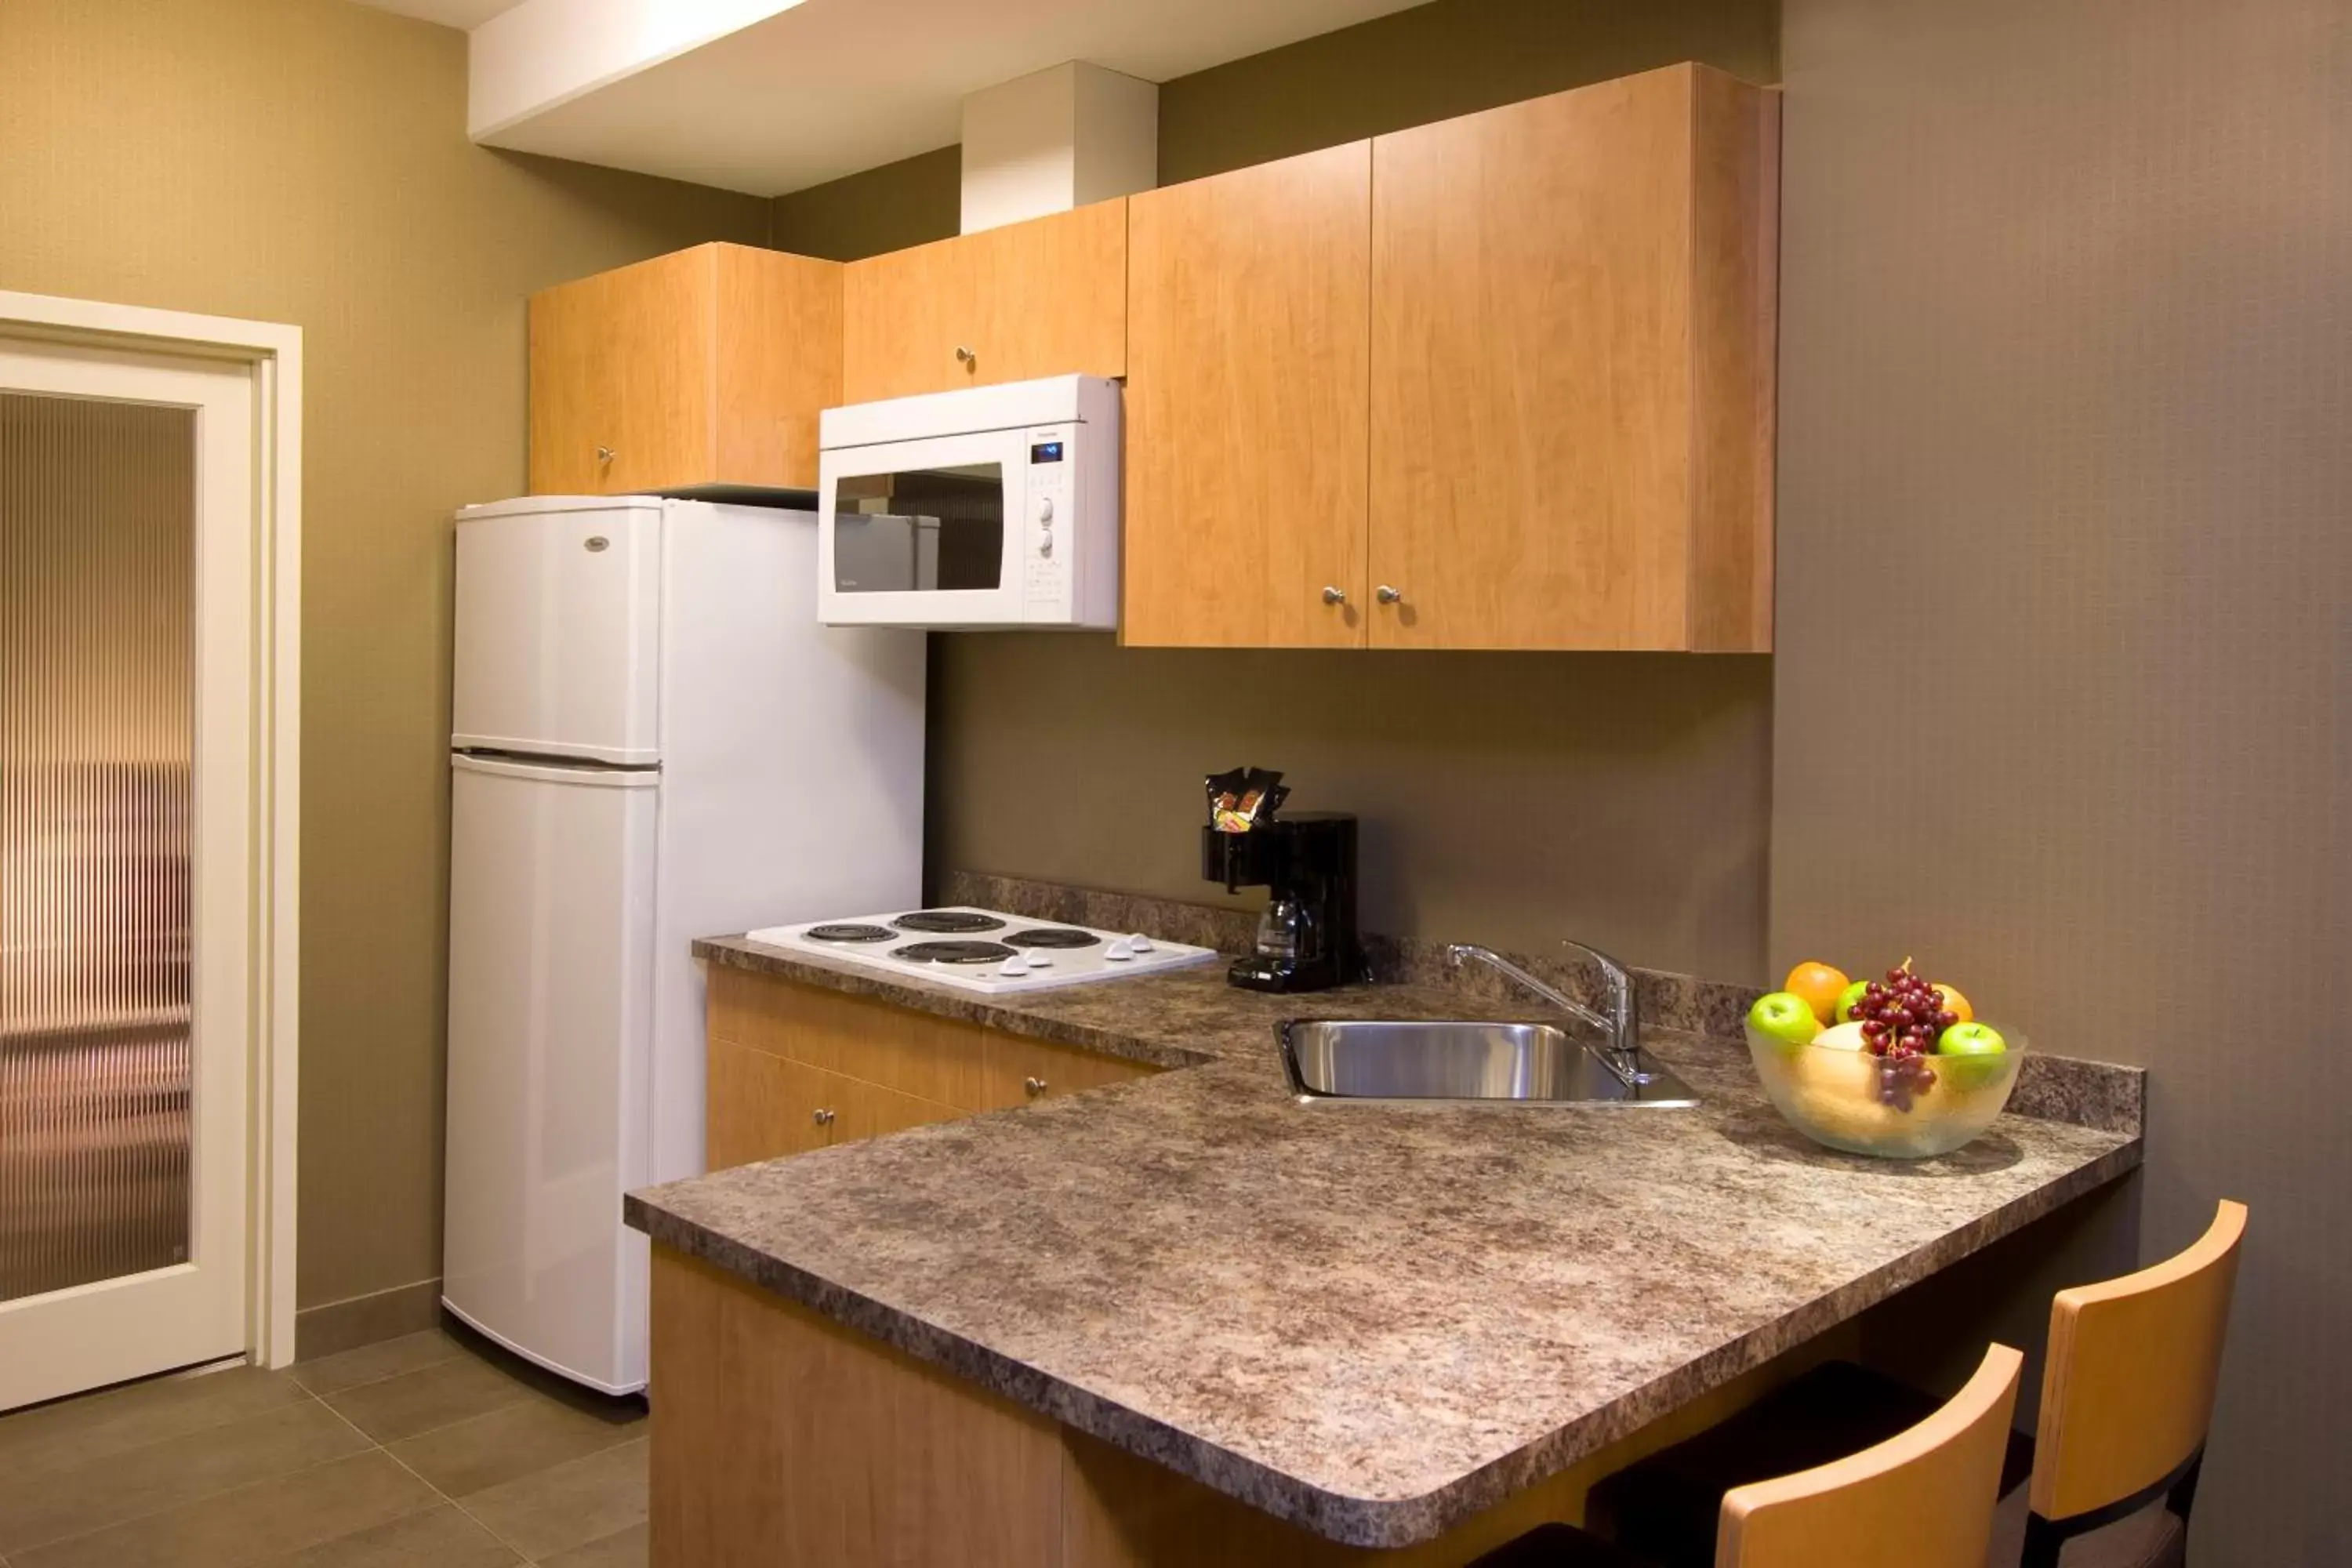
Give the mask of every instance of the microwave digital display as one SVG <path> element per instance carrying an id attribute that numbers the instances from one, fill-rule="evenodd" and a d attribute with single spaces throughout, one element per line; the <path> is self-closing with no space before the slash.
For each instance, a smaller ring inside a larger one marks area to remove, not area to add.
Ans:
<path id="1" fill-rule="evenodd" d="M 1058 440 L 1034 444 L 1030 447 L 1030 461 L 1034 464 L 1056 463 L 1064 461 L 1064 442 Z"/>

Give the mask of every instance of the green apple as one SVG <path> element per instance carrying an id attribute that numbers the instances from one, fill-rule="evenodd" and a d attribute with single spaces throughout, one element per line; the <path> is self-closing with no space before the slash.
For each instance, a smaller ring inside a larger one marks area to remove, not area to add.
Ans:
<path id="1" fill-rule="evenodd" d="M 1811 1044 L 1821 1047 L 1859 1052 L 1867 1049 L 1863 1025 L 1860 1021 L 1846 1021 L 1822 1032 Z"/>
<path id="2" fill-rule="evenodd" d="M 1938 1037 L 1937 1049 L 1938 1054 L 1949 1056 L 1989 1056 L 2002 1053 L 2007 1049 L 2006 1042 L 1997 1031 L 1985 1024 L 1971 1021 L 1952 1025 Z"/>
<path id="3" fill-rule="evenodd" d="M 1790 992 L 1779 992 L 1764 994 L 1751 1007 L 1748 1022 L 1761 1033 L 1790 1045 L 1801 1046 L 1811 1042 L 1822 1027 L 1809 1003 Z"/>
<path id="4" fill-rule="evenodd" d="M 1855 981 L 1842 992 L 1837 999 L 1834 1009 L 1834 1021 L 1843 1024 L 1853 1021 L 1853 1010 L 1863 998 L 1872 982 L 1865 979 Z"/>

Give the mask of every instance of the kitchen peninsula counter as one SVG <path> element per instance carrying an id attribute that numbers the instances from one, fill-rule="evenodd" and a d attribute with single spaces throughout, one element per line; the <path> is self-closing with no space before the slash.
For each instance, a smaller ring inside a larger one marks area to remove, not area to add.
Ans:
<path id="1" fill-rule="evenodd" d="M 729 939 L 696 944 L 703 959 L 1174 1068 L 1132 1083 L 656 1187 L 629 1197 L 627 1218 L 665 1249 L 878 1342 L 1022 1410 L 1156 1464 L 1328 1541 L 1371 1548 L 1422 1543 L 1683 1407 L 2138 1164 L 2141 1078 L 2135 1070 L 2037 1058 L 2011 1113 L 1968 1150 L 1917 1163 L 1864 1160 L 1817 1148 L 1785 1125 L 1761 1097 L 1741 1046 L 1692 1032 L 1652 1030 L 1645 1042 L 1706 1097 L 1697 1110 L 1297 1102 L 1276 1057 L 1275 1026 L 1288 1016 L 1543 1016 L 1543 1006 L 1407 984 L 1276 997 L 1230 988 L 1221 965 L 1070 990 L 985 998 Z"/>

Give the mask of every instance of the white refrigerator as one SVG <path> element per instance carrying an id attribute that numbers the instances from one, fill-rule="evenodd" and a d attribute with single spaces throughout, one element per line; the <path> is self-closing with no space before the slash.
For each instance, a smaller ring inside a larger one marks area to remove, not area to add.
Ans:
<path id="1" fill-rule="evenodd" d="M 646 1381 L 647 1244 L 621 1221 L 623 1193 L 703 1168 L 703 984 L 689 946 L 695 937 L 919 901 L 926 653 L 920 633 L 821 627 L 815 616 L 816 520 L 812 512 L 654 498 L 538 497 L 467 509 L 457 517 L 444 1304 L 472 1327 L 547 1369 L 608 1394 L 640 1390 Z"/>

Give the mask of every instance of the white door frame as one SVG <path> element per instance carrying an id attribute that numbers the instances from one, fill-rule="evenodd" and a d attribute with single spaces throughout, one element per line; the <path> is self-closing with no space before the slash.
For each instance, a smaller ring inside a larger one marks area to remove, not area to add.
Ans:
<path id="1" fill-rule="evenodd" d="M 255 807 L 252 1033 L 249 1047 L 247 1355 L 258 1364 L 278 1368 L 293 1360 L 296 1303 L 297 1109 L 299 1071 L 299 853 L 301 374 L 303 334 L 295 326 L 0 290 L 0 338 L 228 360 L 251 365 L 256 396 L 254 510 L 249 537 L 259 569 L 253 592 L 259 689 L 253 717 Z"/>

